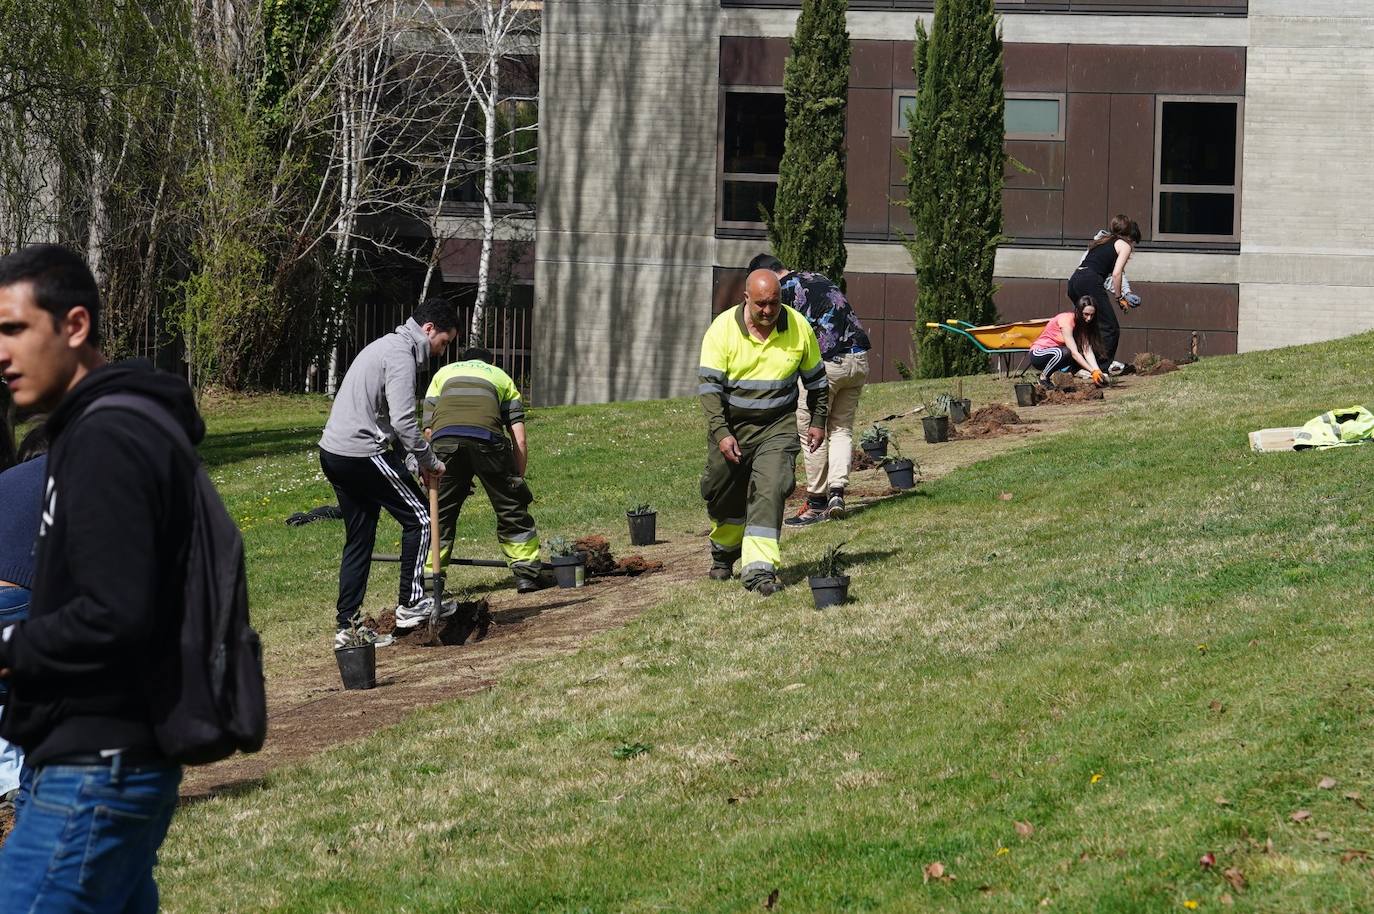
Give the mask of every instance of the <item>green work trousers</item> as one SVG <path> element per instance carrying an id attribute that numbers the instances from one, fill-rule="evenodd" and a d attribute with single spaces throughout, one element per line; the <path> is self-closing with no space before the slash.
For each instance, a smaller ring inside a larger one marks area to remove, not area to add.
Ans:
<path id="1" fill-rule="evenodd" d="M 439 528 L 441 544 L 440 560 L 446 567 L 450 559 L 458 518 L 464 503 L 474 490 L 474 477 L 481 483 L 487 494 L 496 516 L 497 538 L 507 564 L 517 578 L 538 579 L 542 565 L 539 558 L 540 545 L 534 521 L 527 507 L 534 498 L 523 478 L 518 475 L 510 443 L 504 436 L 490 441 L 465 436 L 442 436 L 432 442 L 435 454 L 447 466 L 439 484 Z"/>
<path id="2" fill-rule="evenodd" d="M 713 524 L 710 536 L 713 561 L 718 566 L 731 567 L 737 559 L 742 561 L 741 579 L 749 590 L 775 576 L 780 563 L 779 536 L 784 516 L 785 503 L 796 484 L 796 461 L 801 448 L 790 414 L 761 433 L 736 435 L 743 456 L 738 464 L 728 462 L 708 436 L 706 465 L 700 488 Z"/>

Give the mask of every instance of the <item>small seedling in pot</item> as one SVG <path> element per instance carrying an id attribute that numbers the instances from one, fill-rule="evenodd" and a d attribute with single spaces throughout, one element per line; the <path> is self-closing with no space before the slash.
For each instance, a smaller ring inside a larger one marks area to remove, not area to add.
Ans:
<path id="1" fill-rule="evenodd" d="M 808 580 L 817 609 L 844 603 L 848 598 L 848 591 L 850 580 L 846 573 L 850 563 L 849 558 L 842 550 L 846 543 L 842 542 L 827 549 L 818 560 L 815 573 Z"/>
<path id="2" fill-rule="evenodd" d="M 885 451 L 890 439 L 890 430 L 882 424 L 874 423 L 871 427 L 863 431 L 859 437 L 858 442 L 860 449 L 866 452 L 871 451 Z"/>
<path id="3" fill-rule="evenodd" d="M 572 588 L 584 586 L 585 580 L 585 555 L 576 550 L 576 544 L 564 537 L 556 535 L 551 537 L 548 543 L 550 557 L 549 564 L 553 570 L 556 582 L 560 588 Z"/>
<path id="4" fill-rule="evenodd" d="M 576 553 L 573 542 L 560 535 L 555 535 L 549 538 L 548 545 L 550 556 L 564 558 L 574 556 Z"/>
<path id="5" fill-rule="evenodd" d="M 921 419 L 926 443 L 936 444 L 948 440 L 949 413 L 953 398 L 948 394 L 940 394 L 929 402 L 923 401 L 926 415 Z"/>
<path id="6" fill-rule="evenodd" d="M 369 628 L 363 624 L 361 614 L 355 613 L 350 620 L 348 628 L 344 630 L 342 643 L 336 644 L 336 650 L 343 650 L 365 646 L 373 642 L 375 637 Z"/>
<path id="7" fill-rule="evenodd" d="M 896 489 L 909 489 L 914 488 L 919 468 L 911 459 L 901 457 L 900 446 L 894 441 L 895 454 L 885 456 L 878 461 L 887 474 L 890 486 Z"/>
<path id="8" fill-rule="evenodd" d="M 844 577 L 851 563 L 849 556 L 842 551 L 847 542 L 842 542 L 827 549 L 818 561 L 815 577 L 822 578 L 835 578 Z"/>
<path id="9" fill-rule="evenodd" d="M 642 546 L 651 545 L 656 542 L 656 513 L 649 503 L 641 503 L 630 507 L 627 511 L 630 543 L 634 546 Z"/>

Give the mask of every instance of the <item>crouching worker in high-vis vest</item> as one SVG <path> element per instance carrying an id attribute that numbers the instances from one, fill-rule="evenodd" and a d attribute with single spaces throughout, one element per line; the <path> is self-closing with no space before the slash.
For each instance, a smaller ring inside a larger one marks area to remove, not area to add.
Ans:
<path id="1" fill-rule="evenodd" d="M 769 270 L 755 270 L 747 279 L 744 303 L 717 316 L 702 343 L 699 393 L 708 428 L 707 462 L 700 486 L 711 522 L 712 579 L 730 580 L 736 560 L 742 561 L 741 576 L 745 588 L 767 596 L 783 588 L 777 574 L 780 563 L 779 535 L 787 497 L 795 487 L 795 465 L 800 449 L 795 417 L 800 377 L 812 418 L 807 435 L 807 450 L 814 451 L 823 443 L 827 412 L 827 380 L 814 331 L 798 312 L 781 304 L 778 278 Z"/>
<path id="2" fill-rule="evenodd" d="M 438 493 L 441 561 L 447 567 L 452 551 L 458 518 L 466 498 L 474 492 L 474 475 L 488 495 L 496 517 L 498 542 L 521 594 L 541 588 L 540 541 L 528 507 L 534 497 L 524 479 L 528 458 L 524 407 L 512 378 L 494 364 L 491 351 L 473 347 L 464 352 L 462 360 L 444 367 L 434 374 L 424 402 L 424 425 L 435 452 L 447 468 Z"/>

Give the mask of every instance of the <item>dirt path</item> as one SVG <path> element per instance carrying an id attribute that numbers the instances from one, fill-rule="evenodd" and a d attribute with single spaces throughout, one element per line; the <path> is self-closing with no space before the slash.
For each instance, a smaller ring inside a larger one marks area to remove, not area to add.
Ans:
<path id="1" fill-rule="evenodd" d="M 587 639 L 633 619 L 678 584 L 702 578 L 710 565 L 704 520 L 699 534 L 668 533 L 673 538 L 640 550 L 646 558 L 664 563 L 664 571 L 637 577 L 594 577 L 584 589 L 552 589 L 521 597 L 508 588 L 489 595 L 491 623 L 481 640 L 455 647 L 419 647 L 401 643 L 378 651 L 378 688 L 366 691 L 342 691 L 332 655 L 294 673 L 269 679 L 269 741 L 262 752 L 187 771 L 181 792 L 187 800 L 254 788 L 271 769 L 305 759 L 329 747 L 368 736 L 413 710 L 490 688 L 514 662 L 573 652 Z M 922 441 L 919 418 L 891 423 L 905 454 L 921 466 L 921 479 L 936 479 L 958 468 L 1024 446 L 1040 438 L 1109 412 L 1118 397 L 1151 384 L 1149 379 L 1129 378 L 1104 399 L 1083 404 L 1048 405 L 1016 410 L 1024 422 L 1011 434 L 927 445 Z M 858 508 L 888 496 L 885 473 L 879 468 L 854 474 L 849 492 L 851 508 Z"/>

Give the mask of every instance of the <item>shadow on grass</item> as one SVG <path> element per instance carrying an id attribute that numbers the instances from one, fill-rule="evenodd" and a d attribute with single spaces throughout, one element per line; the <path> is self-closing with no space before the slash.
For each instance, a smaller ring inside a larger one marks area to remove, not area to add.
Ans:
<path id="1" fill-rule="evenodd" d="M 900 550 L 894 549 L 880 549 L 851 552 L 846 550 L 844 554 L 851 569 L 856 568 L 869 563 L 880 562 L 897 554 Z M 785 569 L 779 575 L 784 584 L 789 586 L 805 583 L 807 578 L 815 572 L 814 563 L 806 563 L 801 565 Z"/>
<path id="2" fill-rule="evenodd" d="M 210 469 L 229 464 L 251 460 L 260 460 L 300 451 L 313 451 L 318 442 L 321 431 L 319 427 L 299 427 L 262 431 L 209 433 L 200 444 L 199 449 L 206 467 Z"/>
<path id="3" fill-rule="evenodd" d="M 245 796 L 258 792 L 266 787 L 266 777 L 258 776 L 214 785 L 203 791 L 181 796 L 178 800 L 178 807 L 184 808 L 194 806 L 206 801 L 218 798 L 233 798 Z"/>

